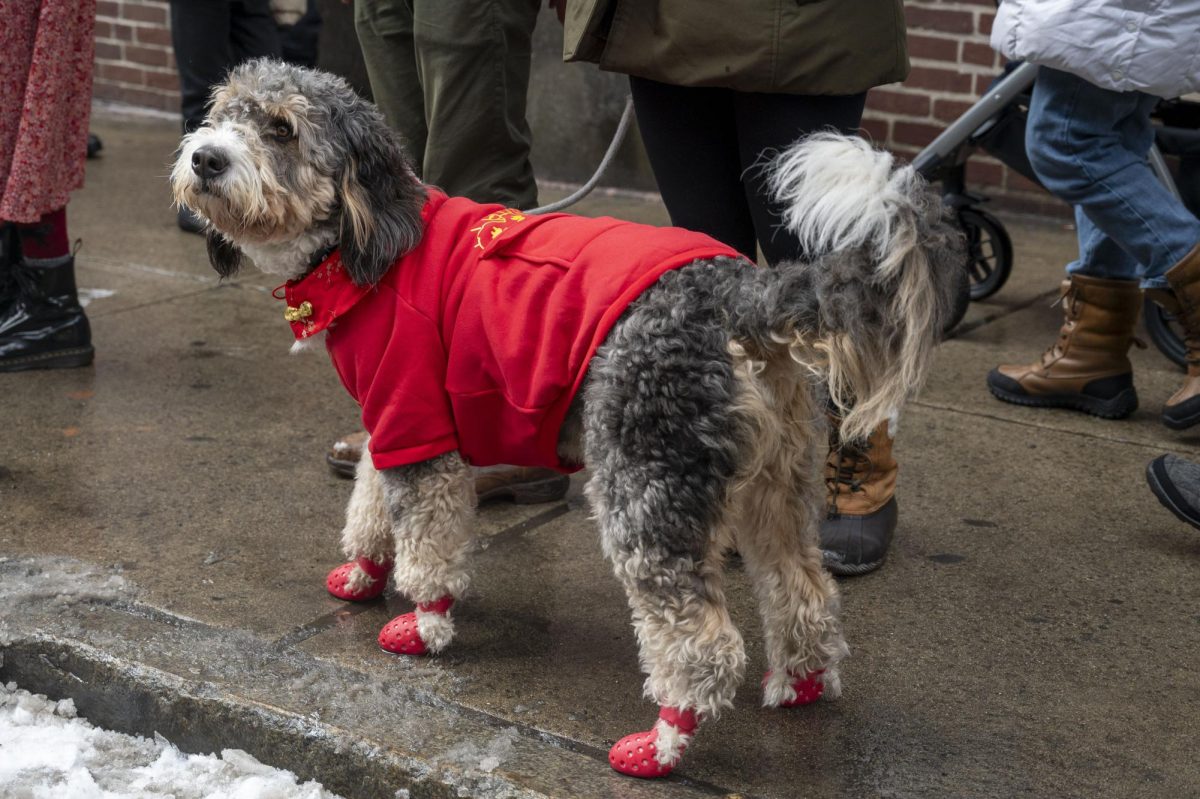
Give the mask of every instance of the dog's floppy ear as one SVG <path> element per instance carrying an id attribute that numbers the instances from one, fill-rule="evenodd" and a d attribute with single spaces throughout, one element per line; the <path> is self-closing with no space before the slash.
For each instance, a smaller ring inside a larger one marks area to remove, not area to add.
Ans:
<path id="1" fill-rule="evenodd" d="M 420 214 L 425 198 L 424 188 L 411 169 L 397 135 L 389 129 L 377 109 L 355 96 L 347 105 L 335 107 L 333 122 L 346 136 L 347 152 L 339 184 L 341 199 L 340 238 L 341 260 L 353 282 L 359 285 L 372 285 L 380 280 L 397 258 L 414 248 L 420 241 L 422 230 Z"/>
<path id="2" fill-rule="evenodd" d="M 223 278 L 232 277 L 242 266 L 243 255 L 242 251 L 222 234 L 211 228 L 206 232 L 206 246 L 210 262 L 216 272 Z"/>

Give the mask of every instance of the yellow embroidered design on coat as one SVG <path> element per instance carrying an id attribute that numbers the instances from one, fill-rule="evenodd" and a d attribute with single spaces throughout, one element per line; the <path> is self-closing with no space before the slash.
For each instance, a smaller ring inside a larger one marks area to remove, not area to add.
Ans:
<path id="1" fill-rule="evenodd" d="M 313 307 L 310 301 L 304 301 L 297 307 L 288 306 L 285 311 L 284 316 L 285 320 L 289 322 L 297 322 L 313 315 Z"/>
<path id="2" fill-rule="evenodd" d="M 483 218 L 478 226 L 470 229 L 475 235 L 475 248 L 484 249 L 486 243 L 502 234 L 510 223 L 518 223 L 524 221 L 527 217 L 524 213 L 516 209 L 507 208 L 487 215 Z"/>

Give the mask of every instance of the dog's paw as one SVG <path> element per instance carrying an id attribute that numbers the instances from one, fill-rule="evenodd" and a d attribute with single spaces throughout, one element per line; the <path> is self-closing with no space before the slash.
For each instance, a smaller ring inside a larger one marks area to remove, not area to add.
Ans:
<path id="1" fill-rule="evenodd" d="M 667 776 L 672 772 L 692 738 L 698 721 L 695 712 L 688 710 L 678 711 L 671 708 L 663 708 L 658 721 L 651 730 L 626 735 L 610 749 L 609 760 L 612 768 L 622 774 L 640 778 L 655 778 Z"/>
<path id="2" fill-rule="evenodd" d="M 800 676 L 784 672 L 768 672 L 763 681 L 763 705 L 769 707 L 794 707 L 810 704 L 818 700 L 825 692 L 827 682 L 824 676 L 825 670 L 817 670 Z M 838 687 L 840 693 L 840 681 Z"/>
<path id="3" fill-rule="evenodd" d="M 326 577 L 326 587 L 330 594 L 340 599 L 351 601 L 364 601 L 376 598 L 383 593 L 386 587 L 388 574 L 391 568 L 391 561 L 379 565 L 367 558 L 359 558 L 334 568 Z"/>

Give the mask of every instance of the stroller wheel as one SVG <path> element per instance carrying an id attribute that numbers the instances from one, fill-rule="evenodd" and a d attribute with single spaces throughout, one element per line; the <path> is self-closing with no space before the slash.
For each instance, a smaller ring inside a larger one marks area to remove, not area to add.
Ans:
<path id="1" fill-rule="evenodd" d="M 987 212 L 972 207 L 963 207 L 958 212 L 958 222 L 966 237 L 967 253 L 967 270 L 971 281 L 970 292 L 971 300 L 980 300 L 990 296 L 1000 289 L 1008 279 L 1012 266 L 1012 247 L 1010 238 L 1000 221 Z"/>
<path id="2" fill-rule="evenodd" d="M 1145 299 L 1143 313 L 1145 327 L 1149 336 L 1159 350 L 1169 359 L 1181 367 L 1186 367 L 1186 347 L 1181 326 L 1173 315 L 1152 300 Z"/>

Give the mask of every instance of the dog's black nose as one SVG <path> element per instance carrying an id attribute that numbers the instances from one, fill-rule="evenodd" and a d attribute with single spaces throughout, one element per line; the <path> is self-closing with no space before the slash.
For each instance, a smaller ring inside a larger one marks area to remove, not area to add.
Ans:
<path id="1" fill-rule="evenodd" d="M 193 152 L 191 160 L 193 171 L 196 175 L 206 180 L 214 178 L 223 173 L 229 167 L 229 159 L 219 148 L 203 146 Z"/>

